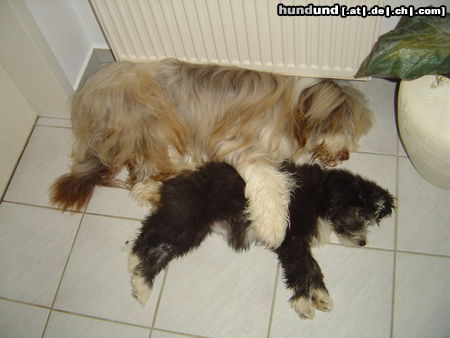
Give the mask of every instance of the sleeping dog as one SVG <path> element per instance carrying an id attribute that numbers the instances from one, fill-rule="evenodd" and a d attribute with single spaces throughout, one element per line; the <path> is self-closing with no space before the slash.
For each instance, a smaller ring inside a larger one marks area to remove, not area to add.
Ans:
<path id="1" fill-rule="evenodd" d="M 291 194 L 289 209 L 290 225 L 287 230 L 285 238 L 280 247 L 273 250 L 277 255 L 282 267 L 286 287 L 292 290 L 291 304 L 301 318 L 313 319 L 315 310 L 328 311 L 332 310 L 332 302 L 324 282 L 320 267 L 311 254 L 311 246 L 328 241 L 332 230 L 343 244 L 355 246 L 365 246 L 367 242 L 367 232 L 369 225 L 378 224 L 385 217 L 391 214 L 393 207 L 393 198 L 390 193 L 376 184 L 346 170 L 324 169 L 316 165 L 297 166 L 285 163 L 282 167 L 283 172 L 291 177 L 297 183 Z M 244 195 L 245 183 L 232 167 L 223 163 L 208 163 L 196 171 L 186 171 L 164 183 L 154 191 L 147 195 L 159 196 L 157 211 L 145 218 L 140 234 L 130 246 L 129 268 L 134 297 L 143 304 L 147 301 L 155 277 L 173 259 L 184 255 L 201 244 L 210 233 L 217 232 L 224 234 L 230 247 L 237 251 L 249 249 L 252 243 L 259 243 L 251 225 L 251 220 L 246 210 L 247 200 Z"/>

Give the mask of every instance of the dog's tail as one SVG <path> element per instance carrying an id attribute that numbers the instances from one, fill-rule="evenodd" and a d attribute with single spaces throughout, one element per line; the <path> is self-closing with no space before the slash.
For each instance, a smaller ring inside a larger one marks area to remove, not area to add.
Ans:
<path id="1" fill-rule="evenodd" d="M 119 184 L 114 179 L 115 173 L 95 159 L 90 159 L 83 163 L 75 162 L 70 173 L 61 176 L 54 182 L 51 188 L 50 201 L 60 209 L 64 211 L 69 210 L 76 212 L 80 211 L 88 202 L 92 195 L 96 185 L 109 186 L 116 186 Z"/>

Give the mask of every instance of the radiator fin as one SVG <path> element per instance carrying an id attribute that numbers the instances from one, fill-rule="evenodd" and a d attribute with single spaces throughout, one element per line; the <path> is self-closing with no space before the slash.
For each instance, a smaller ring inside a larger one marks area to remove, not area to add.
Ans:
<path id="1" fill-rule="evenodd" d="M 152 61 L 173 57 L 191 62 L 228 64 L 295 75 L 352 79 L 362 61 L 368 54 L 378 36 L 380 17 L 353 17 L 277 16 L 277 6 L 280 2 L 286 5 L 308 5 L 311 1 L 247 0 L 91 0 L 92 5 L 113 52 L 117 60 Z M 348 6 L 365 5 L 369 7 L 383 5 L 382 0 L 345 0 L 338 3 Z M 333 6 L 336 0 L 322 0 L 313 2 L 318 6 Z"/>

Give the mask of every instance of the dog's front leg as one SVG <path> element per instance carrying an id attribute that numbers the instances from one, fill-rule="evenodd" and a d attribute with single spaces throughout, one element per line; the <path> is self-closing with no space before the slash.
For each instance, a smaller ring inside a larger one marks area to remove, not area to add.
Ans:
<path id="1" fill-rule="evenodd" d="M 283 268 L 283 274 L 285 283 L 288 288 L 293 290 L 294 293 L 290 300 L 291 305 L 301 318 L 309 319 L 313 319 L 315 315 L 315 308 L 319 310 L 328 312 L 332 310 L 332 301 L 323 280 L 323 276 L 320 267 L 312 255 L 308 243 L 302 239 L 292 237 L 285 241 L 280 248 L 275 251 Z"/>
<path id="2" fill-rule="evenodd" d="M 250 163 L 241 161 L 234 166 L 246 183 L 245 192 L 248 203 L 246 211 L 257 236 L 259 240 L 269 247 L 274 249 L 280 246 L 284 239 L 286 230 L 289 224 L 288 210 L 290 199 L 290 193 L 293 187 L 293 181 L 289 175 L 281 172 L 276 165 L 268 161 L 262 160 L 255 160 Z"/>

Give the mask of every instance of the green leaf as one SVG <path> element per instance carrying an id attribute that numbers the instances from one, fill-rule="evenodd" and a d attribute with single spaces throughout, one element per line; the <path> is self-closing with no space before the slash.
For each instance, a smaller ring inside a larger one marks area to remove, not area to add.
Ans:
<path id="1" fill-rule="evenodd" d="M 436 74 L 449 76 L 450 72 L 450 15 L 445 17 L 429 16 L 404 17 L 395 29 L 381 36 L 374 46 L 370 55 L 365 59 L 355 77 L 370 76 L 391 78 L 414 79 L 426 75 Z"/>

